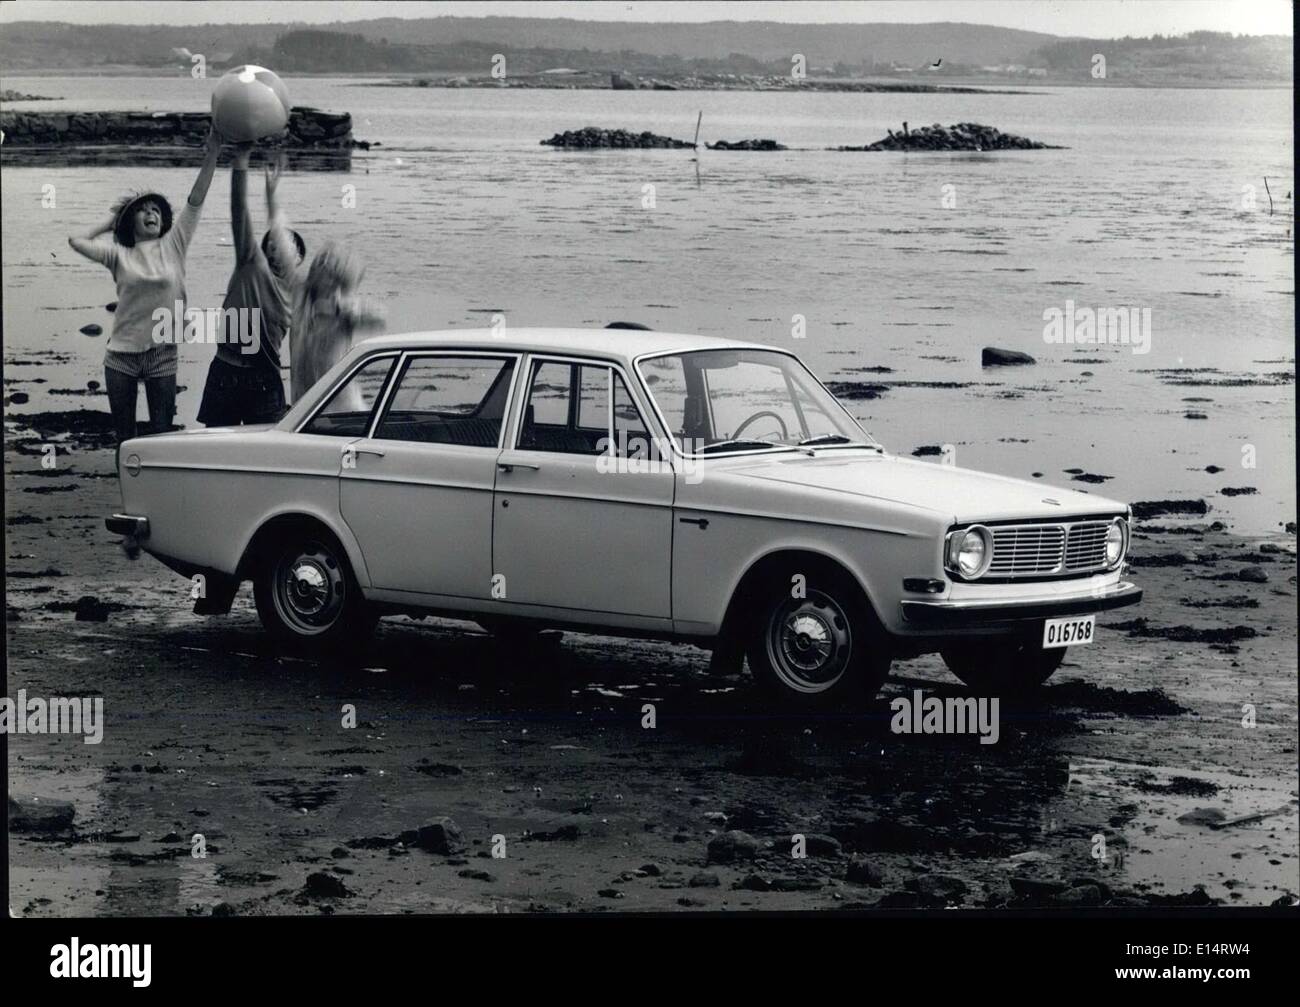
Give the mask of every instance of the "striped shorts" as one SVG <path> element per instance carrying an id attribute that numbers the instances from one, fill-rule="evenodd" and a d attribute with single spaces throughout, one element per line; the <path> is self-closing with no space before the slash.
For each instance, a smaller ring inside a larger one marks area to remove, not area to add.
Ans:
<path id="1" fill-rule="evenodd" d="M 142 352 L 129 352 L 106 350 L 104 362 L 105 367 L 123 374 L 141 379 L 174 376 L 177 372 L 178 352 L 176 344 L 165 343 L 156 345 Z"/>

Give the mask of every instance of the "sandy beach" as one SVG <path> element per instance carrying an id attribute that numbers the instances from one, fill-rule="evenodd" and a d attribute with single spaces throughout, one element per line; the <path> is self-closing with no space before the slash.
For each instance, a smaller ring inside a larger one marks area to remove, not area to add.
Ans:
<path id="1" fill-rule="evenodd" d="M 1216 530 L 1211 518 L 1154 517 L 1137 525 L 1133 565 L 1147 592 L 1141 607 L 1100 617 L 1097 644 L 1074 650 L 1036 705 L 1003 709 L 1001 742 L 890 734 L 890 698 L 962 692 L 935 656 L 898 663 L 878 704 L 858 717 L 772 717 L 754 709 L 748 678 L 710 678 L 706 653 L 691 647 L 569 635 L 528 654 L 504 650 L 471 624 L 389 618 L 363 662 L 321 665 L 277 655 L 260 630 L 246 585 L 230 617 L 206 619 L 189 613 L 188 583 L 149 559 L 127 560 L 101 522 L 118 501 L 110 454 L 93 435 L 74 435 L 58 470 L 40 470 L 39 434 L 13 423 L 6 439 L 9 685 L 12 692 L 103 697 L 107 730 L 99 746 L 66 736 L 24 735 L 9 738 L 10 790 L 73 802 L 73 827 L 51 835 L 11 833 L 11 904 L 24 915 L 359 913 L 961 906 L 1269 905 L 1296 893 L 1295 538 L 1247 538 Z M 657 729 L 641 728 L 641 705 L 657 703 Z M 790 857 L 792 835 L 808 836 L 808 858 Z M 461 839 L 444 842 L 442 817 L 452 820 Z M 356 706 L 356 727 L 342 727 L 344 703 Z M 191 857 L 193 836 L 202 835 L 208 856 Z M 1255 709 L 1255 727 L 1242 726 L 1246 703 Z M 753 844 L 720 838 L 735 829 Z"/>

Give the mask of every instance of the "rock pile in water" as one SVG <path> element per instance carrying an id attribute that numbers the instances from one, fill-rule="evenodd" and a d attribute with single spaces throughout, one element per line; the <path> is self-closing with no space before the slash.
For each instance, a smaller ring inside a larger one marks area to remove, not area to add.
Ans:
<path id="1" fill-rule="evenodd" d="M 911 130 L 905 121 L 900 133 L 888 129 L 886 138 L 864 146 L 843 146 L 836 149 L 843 151 L 918 150 L 945 151 L 983 151 L 1017 149 L 1064 149 L 1026 138 L 1004 133 L 993 127 L 977 123 L 963 122 L 945 127 L 937 123 Z"/>
<path id="2" fill-rule="evenodd" d="M 11 89 L 0 90 L 0 102 L 33 101 L 42 101 L 63 100 L 60 98 L 25 93 Z"/>
<path id="3" fill-rule="evenodd" d="M 709 150 L 775 151 L 787 150 L 786 146 L 771 139 L 749 139 L 745 140 L 730 142 L 722 140 L 706 145 Z"/>
<path id="4" fill-rule="evenodd" d="M 0 126 L 5 132 L 5 145 L 54 146 L 98 145 L 150 145 L 201 146 L 212 120 L 208 113 L 134 112 L 111 111 L 91 112 L 45 112 L 13 111 L 0 114 Z M 351 116 L 347 113 L 332 113 L 306 107 L 294 107 L 282 142 L 289 148 L 366 149 L 369 144 L 353 141 Z"/>
<path id="5" fill-rule="evenodd" d="M 649 131 L 634 133 L 621 129 L 602 129 L 594 127 L 586 127 L 582 129 L 558 133 L 549 139 L 541 141 L 541 145 L 568 148 L 594 149 L 599 148 L 620 148 L 643 149 L 649 148 L 694 149 L 694 143 L 654 134 Z"/>

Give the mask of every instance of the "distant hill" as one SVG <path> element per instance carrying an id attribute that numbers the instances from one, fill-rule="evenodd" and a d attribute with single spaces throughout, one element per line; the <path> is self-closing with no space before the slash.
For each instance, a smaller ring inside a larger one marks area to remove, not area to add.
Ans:
<path id="1" fill-rule="evenodd" d="M 1154 36 L 1150 38 L 1094 39 L 1060 40 L 1036 49 L 1028 58 L 1031 63 L 1048 69 L 1054 76 L 1075 77 L 1081 81 L 1090 79 L 1093 54 L 1105 55 L 1107 79 L 1155 85 L 1166 82 L 1179 83 L 1223 84 L 1247 81 L 1290 81 L 1293 76 L 1293 39 L 1282 36 L 1234 36 L 1228 33 L 1202 31 L 1180 36 Z"/>
<path id="2" fill-rule="evenodd" d="M 30 21 L 0 24 L 0 67 L 6 75 L 48 72 L 96 73 L 98 68 L 128 67 L 163 73 L 190 65 L 172 50 L 184 49 L 207 56 L 214 69 L 242 62 L 260 62 L 290 74 L 485 75 L 495 53 L 506 53 L 509 74 L 526 74 L 559 67 L 661 76 L 701 74 L 789 74 L 792 56 L 802 53 L 809 76 L 925 78 L 1019 78 L 1041 82 L 1089 82 L 1094 53 L 1107 56 L 1107 82 L 1158 85 L 1284 84 L 1292 81 L 1292 39 L 1281 36 L 1236 36 L 1213 32 L 1141 39 L 1078 39 L 975 24 L 786 24 L 770 22 L 628 23 L 536 18 L 446 17 L 418 19 L 387 18 L 309 26 L 299 24 L 170 26 L 88 25 Z"/>
<path id="3" fill-rule="evenodd" d="M 925 65 L 942 57 L 953 63 L 983 64 L 1021 60 L 1031 50 L 1060 40 L 1053 35 L 987 26 L 950 23 L 922 24 L 786 24 L 769 22 L 649 23 L 596 22 L 565 19 L 444 17 L 424 19 L 388 18 L 310 26 L 309 30 L 357 35 L 379 45 L 431 46 L 446 52 L 465 47 L 492 52 L 519 49 L 638 54 L 714 60 L 736 57 L 789 68 L 792 55 L 803 54 L 810 68 L 828 68 L 837 63 Z M 104 64 L 164 66 L 174 62 L 169 50 L 183 46 L 194 52 L 241 52 L 270 49 L 277 37 L 290 30 L 308 28 L 300 24 L 170 26 L 88 25 L 26 21 L 0 26 L 0 67 L 10 75 L 24 70 L 85 69 Z"/>

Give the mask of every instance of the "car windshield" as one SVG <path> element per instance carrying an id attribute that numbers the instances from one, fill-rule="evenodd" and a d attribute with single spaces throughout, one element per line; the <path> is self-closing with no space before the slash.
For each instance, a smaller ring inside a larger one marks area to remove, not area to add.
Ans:
<path id="1" fill-rule="evenodd" d="M 643 359 L 637 364 L 646 386 L 678 447 L 687 455 L 835 445 L 878 446 L 796 358 L 777 351 L 746 348 L 692 351 Z"/>

